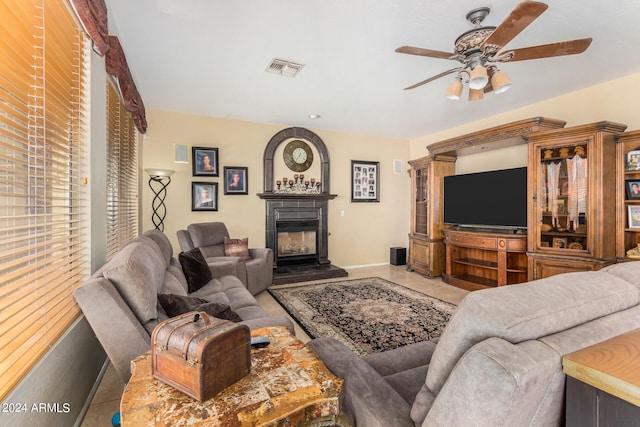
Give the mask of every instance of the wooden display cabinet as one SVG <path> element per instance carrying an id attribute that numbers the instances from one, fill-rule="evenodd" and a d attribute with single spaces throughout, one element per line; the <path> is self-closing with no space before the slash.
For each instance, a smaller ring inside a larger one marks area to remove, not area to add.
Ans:
<path id="1" fill-rule="evenodd" d="M 618 224 L 616 232 L 616 255 L 619 261 L 638 259 L 636 254 L 633 250 L 638 248 L 638 244 L 640 244 L 640 228 L 635 228 L 636 224 L 631 224 L 629 217 L 629 209 L 640 210 L 640 199 L 636 199 L 635 196 L 628 191 L 628 186 L 634 182 L 640 182 L 640 131 L 635 131 L 622 134 L 616 138 L 618 155 L 617 158 L 617 170 L 621 172 L 616 174 L 618 179 L 616 199 L 617 201 L 617 212 L 616 216 Z M 631 259 L 627 252 L 631 251 Z M 633 229 L 630 225 L 634 225 Z"/>
<path id="2" fill-rule="evenodd" d="M 616 261 L 616 190 L 617 186 L 616 169 L 616 148 L 615 137 L 625 131 L 626 125 L 603 121 L 591 124 L 526 135 L 529 144 L 528 165 L 528 233 L 529 281 L 567 272 L 597 270 Z"/>
<path id="3" fill-rule="evenodd" d="M 443 186 L 443 176 L 453 175 L 455 170 L 455 157 L 445 156 L 427 156 L 415 160 L 409 161 L 412 193 L 411 216 L 411 227 L 409 237 L 409 252 L 407 270 L 418 272 L 430 278 L 440 276 L 444 270 L 444 248 L 442 231 L 444 227 L 442 220 Z"/>
<path id="4" fill-rule="evenodd" d="M 446 252 L 446 272 L 443 276 L 443 282 L 468 290 L 476 290 L 499 286 L 521 283 L 527 281 L 527 258 L 526 254 L 527 242 L 527 234 L 488 233 L 475 231 L 461 231 L 453 229 L 444 229 Z"/>

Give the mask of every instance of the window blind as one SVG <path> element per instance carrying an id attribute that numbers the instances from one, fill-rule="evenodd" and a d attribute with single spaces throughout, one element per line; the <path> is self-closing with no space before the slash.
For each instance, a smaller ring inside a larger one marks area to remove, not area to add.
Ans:
<path id="1" fill-rule="evenodd" d="M 125 243 L 139 234 L 138 221 L 138 162 L 137 147 L 138 135 L 132 115 L 125 107 L 113 83 L 108 78 L 107 85 L 107 121 L 108 125 L 107 150 L 107 260 L 111 258 Z"/>
<path id="2" fill-rule="evenodd" d="M 86 244 L 88 213 L 85 182 L 86 172 L 87 73 L 88 43 L 64 0 L 0 0 L 0 248 L 0 387 L 0 399 L 4 398 L 77 317 L 79 310 L 73 298 L 73 292 L 85 278 L 88 264 Z"/>

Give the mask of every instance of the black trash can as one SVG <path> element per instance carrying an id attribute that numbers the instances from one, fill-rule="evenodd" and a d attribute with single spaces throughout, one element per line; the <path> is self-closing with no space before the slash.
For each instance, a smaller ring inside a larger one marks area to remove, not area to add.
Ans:
<path id="1" fill-rule="evenodd" d="M 391 247 L 390 250 L 390 264 L 393 265 L 406 265 L 406 248 L 402 247 Z"/>

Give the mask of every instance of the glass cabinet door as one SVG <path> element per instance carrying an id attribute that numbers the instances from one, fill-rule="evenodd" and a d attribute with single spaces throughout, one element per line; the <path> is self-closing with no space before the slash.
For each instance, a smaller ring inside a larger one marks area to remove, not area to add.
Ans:
<path id="1" fill-rule="evenodd" d="M 428 168 L 416 169 L 415 174 L 415 220 L 415 233 L 424 234 L 428 234 L 428 227 L 427 229 L 428 220 Z"/>
<path id="2" fill-rule="evenodd" d="M 541 147 L 541 155 L 538 210 L 540 217 L 540 233 L 539 240 L 541 248 L 551 248 L 555 250 L 588 251 L 587 226 L 588 216 L 588 159 L 587 144 L 561 147 Z"/>

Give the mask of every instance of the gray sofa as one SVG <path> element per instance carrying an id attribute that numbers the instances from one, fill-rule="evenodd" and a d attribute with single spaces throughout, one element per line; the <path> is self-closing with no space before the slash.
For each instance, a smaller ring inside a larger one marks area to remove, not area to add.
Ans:
<path id="1" fill-rule="evenodd" d="M 563 274 L 532 282 L 473 292 L 465 297 L 450 320 L 438 342 L 424 342 L 381 353 L 359 357 L 334 339 L 313 339 L 309 344 L 333 373 L 345 379 L 341 397 L 343 409 L 355 425 L 361 427 L 392 426 L 554 426 L 563 424 L 565 377 L 562 371 L 562 356 L 640 327 L 640 261 L 613 265 L 600 271 Z"/>
<path id="2" fill-rule="evenodd" d="M 81 309 L 121 379 L 126 383 L 130 377 L 130 361 L 150 349 L 150 336 L 156 325 L 168 317 L 158 302 L 158 294 L 188 295 L 198 297 L 209 302 L 216 302 L 227 305 L 252 329 L 267 326 L 286 326 L 294 333 L 293 323 L 285 316 L 268 316 L 238 278 L 234 276 L 225 276 L 213 279 L 196 291 L 188 294 L 188 285 L 180 263 L 173 255 L 173 249 L 166 235 L 157 230 L 152 230 L 129 242 L 108 262 L 95 273 L 73 293 Z"/>
<path id="3" fill-rule="evenodd" d="M 188 251 L 195 248 L 199 248 L 207 261 L 214 269 L 214 277 L 220 277 L 224 275 L 234 275 L 240 279 L 252 295 L 256 295 L 272 284 L 274 256 L 270 248 L 248 248 L 250 259 L 246 260 L 236 256 L 225 256 L 225 239 L 230 237 L 226 225 L 221 222 L 191 223 L 186 230 L 177 230 L 178 241 L 182 251 Z"/>

